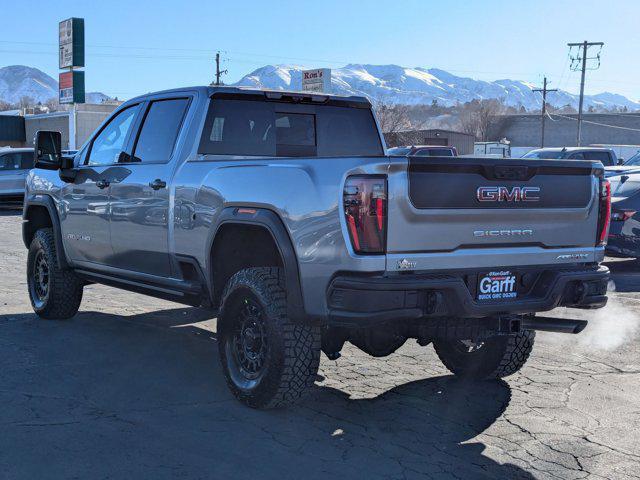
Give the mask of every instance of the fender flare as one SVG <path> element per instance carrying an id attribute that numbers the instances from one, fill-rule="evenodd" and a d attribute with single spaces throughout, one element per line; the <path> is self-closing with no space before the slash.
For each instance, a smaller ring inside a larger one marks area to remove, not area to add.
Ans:
<path id="1" fill-rule="evenodd" d="M 212 227 L 207 244 L 207 269 L 210 282 L 213 277 L 211 252 L 213 247 L 214 241 L 221 227 L 227 224 L 239 224 L 259 226 L 265 228 L 270 234 L 274 241 L 282 259 L 287 289 L 287 312 L 290 319 L 295 322 L 303 323 L 308 320 L 304 307 L 301 283 L 297 258 L 290 235 L 280 217 L 274 212 L 265 208 L 245 207 L 234 206 L 223 209 L 216 222 Z M 244 209 L 254 213 L 238 213 Z M 215 294 L 212 284 L 211 291 Z"/>
<path id="2" fill-rule="evenodd" d="M 41 194 L 29 195 L 24 202 L 23 213 L 22 236 L 25 247 L 29 250 L 30 244 L 28 241 L 28 222 L 29 224 L 28 214 L 29 208 L 33 206 L 40 206 L 47 209 L 52 225 L 58 265 L 61 269 L 69 269 L 70 265 L 67 259 L 62 238 L 61 227 L 57 210 L 51 195 Z"/>

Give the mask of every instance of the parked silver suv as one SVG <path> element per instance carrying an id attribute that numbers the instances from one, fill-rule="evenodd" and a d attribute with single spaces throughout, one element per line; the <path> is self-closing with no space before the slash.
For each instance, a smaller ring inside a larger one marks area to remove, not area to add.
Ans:
<path id="1" fill-rule="evenodd" d="M 0 203 L 11 201 L 22 201 L 24 197 L 25 187 L 25 179 L 30 169 L 33 168 L 34 154 L 34 150 L 30 148 L 5 148 L 0 150 Z"/>
<path id="2" fill-rule="evenodd" d="M 43 318 L 69 318 L 78 311 L 86 282 L 97 282 L 210 309 L 217 318 L 218 354 L 232 394 L 252 407 L 265 408 L 296 402 L 315 380 L 321 351 L 335 360 L 347 340 L 373 356 L 390 355 L 410 337 L 425 345 L 432 343 L 445 365 L 458 376 L 495 379 L 518 371 L 531 352 L 536 330 L 577 333 L 585 327 L 584 321 L 533 315 L 556 307 L 597 308 L 605 306 L 608 270 L 597 265 L 603 258 L 609 219 L 610 191 L 600 162 L 384 156 L 384 143 L 366 98 L 209 87 L 196 87 L 143 95 L 121 105 L 72 159 L 60 155 L 60 135 L 56 132 L 37 133 L 37 165 L 28 178 L 23 234 L 28 253 L 28 290 L 34 310 Z"/>

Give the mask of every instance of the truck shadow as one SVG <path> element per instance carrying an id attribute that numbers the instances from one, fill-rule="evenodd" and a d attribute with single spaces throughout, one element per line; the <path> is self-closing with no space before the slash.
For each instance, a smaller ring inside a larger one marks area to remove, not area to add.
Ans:
<path id="1" fill-rule="evenodd" d="M 624 293 L 631 292 L 640 292 L 640 260 L 636 259 L 613 259 L 607 258 L 604 264 L 611 270 L 611 278 L 615 286 L 615 291 Z"/>
<path id="2" fill-rule="evenodd" d="M 22 216 L 22 205 L 16 204 L 17 205 L 7 204 L 0 204 L 0 217 L 15 216 Z"/>
<path id="3" fill-rule="evenodd" d="M 394 387 L 371 399 L 352 399 L 351 387 L 332 388 L 319 384 L 314 387 L 309 399 L 296 408 L 272 411 L 256 411 L 240 405 L 229 393 L 219 366 L 215 333 L 194 324 L 208 320 L 209 313 L 200 309 L 182 308 L 125 317 L 85 311 L 69 321 L 40 321 L 32 314 L 0 314 L 0 362 L 4 367 L 0 379 L 3 433 L 0 437 L 0 451 L 13 461 L 8 465 L 8 478 L 100 477 L 124 475 L 129 478 L 328 478 L 488 478 L 533 479 L 532 475 L 512 464 L 500 464 L 485 455 L 481 434 L 498 420 L 510 403 L 511 391 L 507 382 L 463 383 L 450 376 L 420 379 Z M 374 373 L 355 382 L 362 389 L 377 382 Z M 339 361 L 338 369 L 324 368 L 326 376 L 341 376 Z"/>

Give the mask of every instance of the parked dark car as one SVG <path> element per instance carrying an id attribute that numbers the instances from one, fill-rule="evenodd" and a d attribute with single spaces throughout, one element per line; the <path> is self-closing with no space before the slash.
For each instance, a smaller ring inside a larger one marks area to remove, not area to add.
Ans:
<path id="1" fill-rule="evenodd" d="M 9 202 L 22 202 L 24 197 L 25 187 L 25 179 L 30 169 L 33 168 L 34 152 L 33 148 L 8 148 L 4 149 L 0 149 L 0 203 Z"/>
<path id="2" fill-rule="evenodd" d="M 600 161 L 605 167 L 609 167 L 618 165 L 618 159 L 614 150 L 606 148 L 588 147 L 566 147 L 562 148 L 543 148 L 530 151 L 521 158 L 528 159 L 556 159 L 579 160 L 591 160 Z"/>
<path id="3" fill-rule="evenodd" d="M 640 258 L 640 171 L 633 173 L 628 173 L 609 177 L 611 188 L 612 207 L 611 212 L 611 220 L 607 247 L 606 251 L 609 255 Z"/>
<path id="4" fill-rule="evenodd" d="M 445 157 L 454 157 L 458 156 L 456 148 L 449 146 L 424 146 L 407 146 L 395 147 L 387 149 L 387 154 L 393 156 L 422 156 Z"/>

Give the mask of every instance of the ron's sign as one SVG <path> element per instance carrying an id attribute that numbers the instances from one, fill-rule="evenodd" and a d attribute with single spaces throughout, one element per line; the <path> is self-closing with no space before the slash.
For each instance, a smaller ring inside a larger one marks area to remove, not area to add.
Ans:
<path id="1" fill-rule="evenodd" d="M 331 91 L 331 69 L 322 68 L 320 69 L 308 70 L 302 71 L 302 91 L 312 91 L 330 93 Z"/>
<path id="2" fill-rule="evenodd" d="M 67 71 L 59 74 L 59 104 L 85 103 L 85 82 L 84 71 Z"/>
<path id="3" fill-rule="evenodd" d="M 80 67 L 84 67 L 85 60 L 84 55 L 84 19 L 80 18 L 70 18 L 59 23 L 59 68 Z"/>

